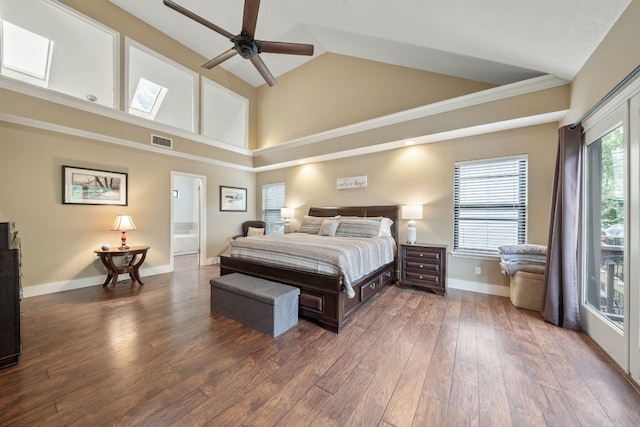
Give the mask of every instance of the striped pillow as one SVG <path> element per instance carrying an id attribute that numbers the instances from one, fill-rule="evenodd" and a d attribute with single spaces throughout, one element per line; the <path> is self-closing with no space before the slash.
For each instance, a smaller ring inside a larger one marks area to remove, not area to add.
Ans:
<path id="1" fill-rule="evenodd" d="M 297 231 L 301 233 L 314 234 L 318 234 L 323 222 L 326 218 L 324 217 L 317 217 L 309 216 L 305 215 L 301 224 L 300 229 Z"/>
<path id="2" fill-rule="evenodd" d="M 336 232 L 336 236 L 345 237 L 376 237 L 380 234 L 381 217 L 363 218 L 349 218 L 341 217 L 340 223 Z"/>

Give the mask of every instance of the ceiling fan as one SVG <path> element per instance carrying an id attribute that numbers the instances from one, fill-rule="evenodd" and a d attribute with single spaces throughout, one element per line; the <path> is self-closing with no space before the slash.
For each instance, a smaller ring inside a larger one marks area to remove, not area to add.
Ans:
<path id="1" fill-rule="evenodd" d="M 203 25 L 224 36 L 232 42 L 234 46 L 222 54 L 202 65 L 203 68 L 210 69 L 238 54 L 244 58 L 250 60 L 264 79 L 270 86 L 274 86 L 277 82 L 259 55 L 262 52 L 283 54 L 306 55 L 313 56 L 314 46 L 309 44 L 292 43 L 269 41 L 261 41 L 254 38 L 260 0 L 245 0 L 242 26 L 242 30 L 239 34 L 235 35 L 212 23 L 170 0 L 162 0 L 165 5 Z"/>

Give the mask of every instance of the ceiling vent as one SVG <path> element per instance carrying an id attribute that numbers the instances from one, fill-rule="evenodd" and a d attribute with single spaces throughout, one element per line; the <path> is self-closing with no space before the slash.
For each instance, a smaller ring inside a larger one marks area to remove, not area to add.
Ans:
<path id="1" fill-rule="evenodd" d="M 173 147 L 173 140 L 170 138 L 163 137 L 156 135 L 151 134 L 151 144 L 157 146 L 159 146 L 165 148 L 172 149 Z"/>

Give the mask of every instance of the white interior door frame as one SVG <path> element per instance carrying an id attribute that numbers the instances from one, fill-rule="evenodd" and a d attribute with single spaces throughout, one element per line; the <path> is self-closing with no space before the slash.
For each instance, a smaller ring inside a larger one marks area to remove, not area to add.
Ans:
<path id="1" fill-rule="evenodd" d="M 199 188 L 197 193 L 198 203 L 199 228 L 198 247 L 198 265 L 206 265 L 206 208 L 206 176 L 183 172 L 175 171 L 171 171 L 171 187 L 170 196 L 171 200 L 170 231 L 170 240 L 171 266 L 173 269 L 173 254 L 174 250 L 173 246 L 174 224 L 174 201 L 173 193 L 175 189 L 175 177 L 178 176 L 188 177 L 199 180 Z"/>

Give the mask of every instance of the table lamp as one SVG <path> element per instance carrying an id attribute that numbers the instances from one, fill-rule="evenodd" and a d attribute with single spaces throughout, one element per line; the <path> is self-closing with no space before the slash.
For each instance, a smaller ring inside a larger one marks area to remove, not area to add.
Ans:
<path id="1" fill-rule="evenodd" d="M 416 241 L 416 225 L 415 220 L 423 218 L 423 205 L 403 205 L 401 211 L 402 219 L 408 219 L 407 238 L 407 243 L 414 244 Z"/>
<path id="2" fill-rule="evenodd" d="M 285 208 L 281 208 L 281 217 L 284 221 L 285 225 L 289 225 L 290 220 L 294 215 L 293 208 L 289 208 L 283 207 Z"/>
<path id="3" fill-rule="evenodd" d="M 117 249 L 122 250 L 130 249 L 126 244 L 126 230 L 133 230 L 138 229 L 133 222 L 131 216 L 127 215 L 118 215 L 111 229 L 113 231 L 121 231 L 121 246 Z"/>

